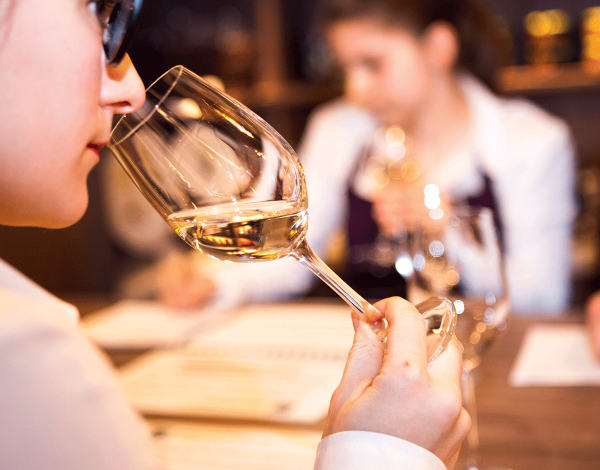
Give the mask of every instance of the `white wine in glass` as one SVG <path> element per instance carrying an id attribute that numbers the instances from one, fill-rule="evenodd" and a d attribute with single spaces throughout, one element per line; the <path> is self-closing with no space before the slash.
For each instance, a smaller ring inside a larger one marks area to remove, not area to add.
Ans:
<path id="1" fill-rule="evenodd" d="M 298 203 L 282 201 L 256 202 L 215 206 L 202 209 L 175 213 L 167 218 L 168 225 L 184 240 L 192 247 L 210 256 L 223 260 L 240 262 L 246 261 L 274 260 L 287 256 L 290 248 L 298 246 L 302 241 L 307 230 L 308 220 L 308 211 L 306 206 Z"/>
<path id="2" fill-rule="evenodd" d="M 273 128 L 246 107 L 182 66 L 177 66 L 167 72 L 150 86 L 146 93 L 146 101 L 140 110 L 122 117 L 113 130 L 109 147 L 138 188 L 171 228 L 193 248 L 217 259 L 239 262 L 265 261 L 291 257 L 301 262 L 339 294 L 364 319 L 382 317 L 378 311 L 336 275 L 312 250 L 306 240 L 308 221 L 308 198 L 303 170 L 293 149 Z M 431 361 L 440 354 L 452 337 L 456 320 L 456 313 L 451 302 L 443 298 L 431 298 L 416 307 L 426 319 L 428 356 Z M 387 322 L 382 319 L 370 324 L 373 330 L 385 341 Z"/>

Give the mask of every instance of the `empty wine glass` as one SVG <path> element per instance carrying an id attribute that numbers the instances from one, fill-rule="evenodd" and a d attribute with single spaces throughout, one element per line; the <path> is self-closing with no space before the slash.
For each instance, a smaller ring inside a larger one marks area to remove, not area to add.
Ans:
<path id="1" fill-rule="evenodd" d="M 301 262 L 339 294 L 365 320 L 382 317 L 380 313 L 338 277 L 310 248 L 305 238 L 308 221 L 308 198 L 303 170 L 294 151 L 277 132 L 249 109 L 182 66 L 177 66 L 166 73 L 147 89 L 145 104 L 136 112 L 123 116 L 113 130 L 109 147 L 138 188 L 173 230 L 193 248 L 215 258 L 228 261 L 243 262 L 274 260 L 289 256 Z M 417 307 L 427 321 L 428 356 L 431 361 L 442 351 L 453 335 L 456 313 L 451 302 L 442 298 L 431 298 Z M 382 318 L 371 325 L 383 341 L 386 336 L 387 323 Z"/>
<path id="2" fill-rule="evenodd" d="M 509 299 L 504 271 L 503 257 L 492 211 L 487 208 L 456 207 L 449 210 L 439 219 L 426 218 L 418 221 L 413 233 L 413 243 L 411 249 L 415 271 L 409 283 L 408 296 L 411 303 L 432 295 L 446 296 L 453 301 L 458 314 L 458 319 L 455 333 L 463 345 L 463 375 L 462 386 L 464 406 L 471 416 L 472 426 L 462 448 L 461 457 L 466 469 L 480 469 L 477 456 L 479 443 L 473 372 L 481 361 L 482 355 L 506 327 L 510 309 Z"/>

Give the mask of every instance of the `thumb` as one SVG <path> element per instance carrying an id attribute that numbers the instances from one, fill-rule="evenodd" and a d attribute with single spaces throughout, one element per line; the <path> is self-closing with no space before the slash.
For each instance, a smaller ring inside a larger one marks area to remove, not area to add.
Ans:
<path id="1" fill-rule="evenodd" d="M 341 381 L 334 393 L 331 400 L 323 437 L 336 432 L 336 420 L 343 406 L 361 395 L 379 373 L 382 364 L 384 352 L 382 343 L 376 335 L 364 321 L 359 321 L 357 325 L 353 344 L 350 350 Z"/>
<path id="2" fill-rule="evenodd" d="M 384 354 L 383 345 L 377 336 L 364 321 L 359 321 L 354 336 L 354 341 L 349 353 L 340 385 L 336 391 L 337 399 L 340 403 L 344 403 L 361 395 L 366 388 L 371 385 L 374 378 L 379 374 L 382 364 Z"/>

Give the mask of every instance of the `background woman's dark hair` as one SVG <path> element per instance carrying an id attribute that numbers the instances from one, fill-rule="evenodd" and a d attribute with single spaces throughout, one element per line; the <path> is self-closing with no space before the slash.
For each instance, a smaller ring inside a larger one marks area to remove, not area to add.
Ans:
<path id="1" fill-rule="evenodd" d="M 324 0 L 318 11 L 320 27 L 325 28 L 337 22 L 359 18 L 373 18 L 391 26 L 396 26 L 410 30 L 417 34 L 423 33 L 429 25 L 437 21 L 446 21 L 455 27 L 459 38 L 460 48 L 457 66 L 469 71 L 493 89 L 496 89 L 495 84 L 496 69 L 504 60 L 505 39 L 495 18 L 489 14 L 485 8 L 474 0 Z"/>

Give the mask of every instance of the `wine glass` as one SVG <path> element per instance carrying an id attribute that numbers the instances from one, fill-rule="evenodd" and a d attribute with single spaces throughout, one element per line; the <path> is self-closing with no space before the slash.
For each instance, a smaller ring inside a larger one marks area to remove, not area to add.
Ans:
<path id="1" fill-rule="evenodd" d="M 339 294 L 365 320 L 382 317 L 377 310 L 339 278 L 310 248 L 305 237 L 308 221 L 308 198 L 303 170 L 293 149 L 276 131 L 250 110 L 209 83 L 183 67 L 178 65 L 167 72 L 148 88 L 144 105 L 136 112 L 123 116 L 113 130 L 109 147 L 138 188 L 171 228 L 194 249 L 220 260 L 242 262 L 274 260 L 289 256 L 301 262 Z M 457 315 L 451 301 L 433 297 L 417 307 L 426 319 L 428 356 L 431 361 L 441 353 L 453 335 Z M 381 319 L 371 323 L 371 327 L 384 342 L 388 323 Z"/>
<path id="2" fill-rule="evenodd" d="M 372 202 L 378 195 L 386 194 L 389 187 L 413 183 L 419 176 L 420 168 L 412 152 L 412 146 L 403 129 L 397 125 L 376 128 L 353 181 L 353 190 L 362 198 Z M 393 234 L 378 233 L 373 245 L 364 250 L 366 256 L 372 264 L 384 268 L 394 268 L 401 276 L 407 276 L 413 270 L 408 247 L 409 231 L 405 223 L 394 228 Z"/>
<path id="3" fill-rule="evenodd" d="M 431 295 L 445 296 L 451 299 L 456 307 L 458 319 L 455 334 L 464 346 L 463 357 L 463 375 L 462 386 L 464 406 L 471 416 L 472 427 L 462 448 L 461 459 L 467 469 L 479 469 L 477 456 L 479 441 L 476 413 L 474 373 L 484 353 L 493 342 L 506 328 L 510 310 L 509 298 L 505 276 L 502 251 L 492 211 L 488 208 L 453 207 L 440 217 L 439 211 L 435 215 L 436 219 L 426 218 L 416 222 L 411 249 L 415 269 L 408 286 L 408 298 L 412 302 Z"/>

